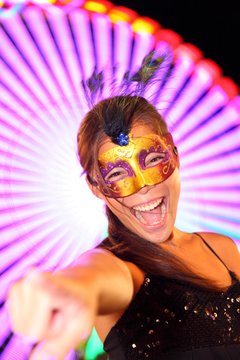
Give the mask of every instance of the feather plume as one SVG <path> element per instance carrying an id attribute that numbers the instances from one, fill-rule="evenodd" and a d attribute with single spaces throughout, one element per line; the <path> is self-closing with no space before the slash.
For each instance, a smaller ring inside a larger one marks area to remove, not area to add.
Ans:
<path id="1" fill-rule="evenodd" d="M 105 133 L 112 139 L 112 141 L 119 144 L 119 135 L 121 134 L 122 138 L 126 139 L 130 129 L 131 117 L 134 112 L 134 108 L 137 104 L 138 98 L 143 96 L 151 103 L 150 99 L 147 98 L 146 91 L 151 85 L 157 82 L 161 83 L 166 75 L 166 71 L 162 71 L 166 63 L 169 64 L 169 54 L 164 54 L 157 51 L 153 50 L 143 58 L 141 66 L 133 75 L 128 68 L 120 82 L 114 77 L 109 81 L 105 78 L 105 72 L 103 71 L 97 72 L 96 67 L 94 70 L 90 78 L 86 80 L 82 80 L 82 88 L 90 110 L 99 102 L 107 98 L 112 98 L 111 109 L 106 108 L 104 112 L 104 120 L 105 124 L 104 129 Z M 128 97 L 135 98 L 131 100 L 131 109 L 129 106 L 129 101 Z M 108 96 L 106 96 L 106 87 L 107 89 Z"/>

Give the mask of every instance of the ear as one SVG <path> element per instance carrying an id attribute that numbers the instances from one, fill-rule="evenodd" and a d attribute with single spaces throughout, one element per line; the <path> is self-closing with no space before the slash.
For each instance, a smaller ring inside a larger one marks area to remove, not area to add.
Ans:
<path id="1" fill-rule="evenodd" d="M 89 188 L 95 196 L 102 200 L 105 200 L 105 196 L 103 195 L 99 189 L 98 183 L 95 181 L 91 179 L 89 175 L 86 175 L 86 181 Z"/>
<path id="2" fill-rule="evenodd" d="M 180 161 L 179 157 L 178 148 L 174 145 L 173 149 L 173 153 L 174 153 L 177 159 L 178 163 L 178 168 L 180 168 Z"/>

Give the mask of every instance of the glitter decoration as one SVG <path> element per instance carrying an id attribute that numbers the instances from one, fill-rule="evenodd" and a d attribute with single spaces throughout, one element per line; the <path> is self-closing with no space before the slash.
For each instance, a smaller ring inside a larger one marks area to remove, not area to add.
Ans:
<path id="1" fill-rule="evenodd" d="M 116 140 L 117 144 L 121 146 L 125 146 L 128 145 L 129 141 L 129 136 L 127 134 L 121 133 L 117 136 Z"/>
<path id="2" fill-rule="evenodd" d="M 19 342 L 11 332 L 5 306 L 5 300 L 9 286 L 26 272 L 29 267 L 36 265 L 43 270 L 59 269 L 73 263 L 83 252 L 99 243 L 107 235 L 107 224 L 102 202 L 93 196 L 85 183 L 76 155 L 76 134 L 82 118 L 88 109 L 88 105 L 81 93 L 81 81 L 90 77 L 95 68 L 99 75 L 107 64 L 109 80 L 114 71 L 118 82 L 128 70 L 131 78 L 136 73 L 145 55 L 154 48 L 169 55 L 169 61 L 163 71 L 166 75 L 161 84 L 156 84 L 147 95 L 152 98 L 173 132 L 180 156 L 182 188 L 176 225 L 186 231 L 216 231 L 232 237 L 237 245 L 240 238 L 240 213 L 239 209 L 240 187 L 239 141 L 240 135 L 240 100 L 238 88 L 231 78 L 223 76 L 222 71 L 214 61 L 204 58 L 200 50 L 184 42 L 178 34 L 136 14 L 132 18 L 131 13 L 110 2 L 70 1 L 65 2 L 29 1 L 2 1 L 0 15 L 0 112 L 0 164 L 1 262 L 0 266 L 1 280 L 0 309 L 0 360 L 26 360 L 29 349 Z M 234 303 L 230 301 L 224 305 L 226 319 L 230 319 L 230 312 L 240 301 L 239 293 Z M 105 85 L 101 76 L 95 79 L 101 87 Z M 162 322 L 159 314 L 155 320 L 156 325 Z M 201 311 L 196 305 L 194 314 Z M 107 96 L 108 85 L 103 90 Z M 120 20 L 113 17 L 117 12 Z M 181 323 L 176 314 L 174 319 Z M 235 313 L 239 314 L 240 305 Z"/>

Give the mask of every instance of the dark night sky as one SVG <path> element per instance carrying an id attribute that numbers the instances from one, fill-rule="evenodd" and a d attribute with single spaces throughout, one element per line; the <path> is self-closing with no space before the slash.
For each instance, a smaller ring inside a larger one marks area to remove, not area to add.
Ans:
<path id="1" fill-rule="evenodd" d="M 134 10 L 140 15 L 149 17 L 156 20 L 165 28 L 169 28 L 175 31 L 182 36 L 185 42 L 189 42 L 195 45 L 203 52 L 205 57 L 210 58 L 218 63 L 222 69 L 225 76 L 230 76 L 240 87 L 240 0 L 169 0 L 113 0 L 113 4 L 125 6 Z"/>

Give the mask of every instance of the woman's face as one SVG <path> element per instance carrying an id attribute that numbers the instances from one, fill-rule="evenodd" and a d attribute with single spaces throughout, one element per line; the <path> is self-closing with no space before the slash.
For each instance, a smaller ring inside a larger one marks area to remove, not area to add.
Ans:
<path id="1" fill-rule="evenodd" d="M 105 201 L 107 205 L 111 210 L 127 228 L 141 237 L 149 241 L 156 243 L 161 243 L 169 239 L 172 233 L 176 217 L 180 188 L 180 179 L 178 167 L 176 167 L 172 174 L 164 181 L 155 185 L 147 185 L 142 188 L 133 194 L 122 198 L 115 198 L 107 197 L 97 190 L 96 195 Z M 131 132 L 133 139 L 136 137 L 143 137 L 154 132 L 151 127 L 147 125 L 137 125 L 132 128 Z M 117 146 L 108 140 L 103 143 L 99 150 L 99 156 L 109 150 Z"/>

